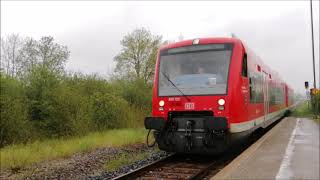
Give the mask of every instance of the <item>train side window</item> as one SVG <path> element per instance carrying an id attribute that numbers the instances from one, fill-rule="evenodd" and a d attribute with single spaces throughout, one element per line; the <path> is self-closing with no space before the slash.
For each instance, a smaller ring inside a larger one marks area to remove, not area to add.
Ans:
<path id="1" fill-rule="evenodd" d="M 249 81 L 249 88 L 250 98 L 250 102 L 253 102 L 253 98 L 252 85 L 252 79 L 250 76 Z"/>
<path id="2" fill-rule="evenodd" d="M 249 80 L 250 96 L 250 103 L 263 103 L 263 88 L 262 75 L 260 73 L 250 72 L 249 76 Z"/>
<path id="3" fill-rule="evenodd" d="M 242 76 L 244 77 L 248 77 L 248 73 L 247 62 L 247 56 L 245 53 L 242 63 Z"/>

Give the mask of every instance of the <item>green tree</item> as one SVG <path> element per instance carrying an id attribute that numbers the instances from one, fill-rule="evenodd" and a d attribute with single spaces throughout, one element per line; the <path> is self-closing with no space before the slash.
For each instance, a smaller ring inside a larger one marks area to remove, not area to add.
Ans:
<path id="1" fill-rule="evenodd" d="M 64 70 L 65 64 L 67 60 L 69 57 L 70 53 L 67 47 L 54 42 L 54 38 L 50 36 L 46 36 L 41 38 L 36 47 L 37 47 L 38 57 L 39 63 L 40 63 L 45 67 L 56 72 L 61 72 Z"/>
<path id="2" fill-rule="evenodd" d="M 154 72 L 154 68 L 156 60 L 157 50 L 161 44 L 162 36 L 152 35 L 150 31 L 144 28 L 139 28 L 141 29 L 136 29 L 132 32 L 126 35 L 121 41 L 122 48 L 120 53 L 114 58 L 116 65 L 115 71 L 118 76 L 127 78 L 142 79 L 146 82 L 152 80 Z"/>
<path id="3" fill-rule="evenodd" d="M 27 40 L 22 51 L 23 63 L 25 68 L 23 71 L 25 76 L 23 76 L 26 88 L 26 93 L 28 100 L 29 114 L 34 125 L 44 134 L 51 136 L 56 136 L 69 135 L 73 134 L 72 129 L 73 122 L 69 115 L 63 107 L 63 103 L 68 104 L 78 104 L 71 99 L 73 98 L 63 99 L 71 96 L 68 95 L 69 92 L 67 88 L 61 87 L 63 84 L 65 64 L 69 56 L 69 52 L 66 46 L 55 43 L 53 38 L 49 36 L 50 37 L 43 37 L 38 41 L 31 39 Z M 66 116 L 60 115 L 65 111 Z M 64 120 L 64 123 L 60 122 Z M 65 89 L 65 91 L 61 90 Z"/>
<path id="4" fill-rule="evenodd" d="M 50 36 L 44 36 L 39 40 L 35 40 L 32 38 L 22 38 L 16 34 L 11 34 L 1 39 L 1 70 L 7 74 L 13 77 L 17 76 L 22 77 L 26 75 L 33 68 L 38 65 L 45 67 L 52 71 L 59 72 L 63 72 L 66 62 L 69 57 L 70 53 L 67 47 L 54 42 L 54 38 Z"/>
<path id="5" fill-rule="evenodd" d="M 33 39 L 34 38 L 26 38 L 22 48 L 20 51 L 21 65 L 20 74 L 19 72 L 20 77 L 22 77 L 24 76 L 39 64 L 39 62 L 38 58 L 39 54 L 37 46 L 38 46 L 38 41 Z"/>

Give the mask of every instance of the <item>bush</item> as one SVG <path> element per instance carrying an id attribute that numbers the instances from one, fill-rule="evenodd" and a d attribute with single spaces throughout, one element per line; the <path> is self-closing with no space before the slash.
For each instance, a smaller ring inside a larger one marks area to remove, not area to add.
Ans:
<path id="1" fill-rule="evenodd" d="M 51 103 L 53 108 L 50 115 L 46 121 L 46 131 L 52 135 L 50 136 L 55 136 L 59 137 L 64 136 L 83 135 L 93 129 L 93 126 L 90 117 L 90 102 L 88 97 L 81 94 L 77 89 L 70 87 L 67 84 L 63 83 L 54 89 L 52 96 L 52 101 Z"/>
<path id="2" fill-rule="evenodd" d="M 112 94 L 107 93 L 103 94 L 98 92 L 93 95 L 92 100 L 92 117 L 93 121 L 96 125 L 99 130 L 111 128 L 117 128 L 121 127 L 128 118 L 128 112 L 129 106 L 127 102 L 123 99 Z"/>
<path id="3" fill-rule="evenodd" d="M 142 81 L 127 81 L 123 80 L 111 81 L 106 80 L 94 75 L 70 74 L 63 74 L 53 71 L 42 66 L 35 66 L 21 81 L 17 78 L 11 78 L 1 73 L 1 132 L 0 145 L 2 146 L 13 143 L 18 143 L 36 139 L 51 138 L 83 135 L 93 131 L 117 128 L 132 128 L 143 127 L 143 123 L 144 117 L 150 113 L 151 107 L 151 86 L 143 83 Z"/>
<path id="4" fill-rule="evenodd" d="M 119 91 L 121 96 L 131 105 L 141 108 L 149 112 L 151 112 L 152 98 L 152 86 L 148 84 L 145 84 L 143 80 L 128 81 L 124 80 L 120 80 L 113 82 L 114 87 L 118 89 L 116 90 Z"/>
<path id="5" fill-rule="evenodd" d="M 13 143 L 25 142 L 31 138 L 31 132 L 32 132 L 30 124 L 28 121 L 27 107 L 26 103 L 26 99 L 24 95 L 24 89 L 21 83 L 17 80 L 9 77 L 3 74 L 0 74 L 1 85 L 0 105 L 1 116 L 0 127 L 0 147 Z"/>
<path id="6" fill-rule="evenodd" d="M 38 66 L 31 71 L 27 78 L 26 85 L 26 95 L 28 99 L 28 111 L 32 122 L 35 127 L 42 134 L 46 136 L 57 136 L 57 128 L 59 128 L 60 124 L 55 123 L 55 118 L 54 114 L 56 110 L 55 107 L 55 91 L 60 83 L 59 74 L 55 73 L 44 67 Z"/>
<path id="7" fill-rule="evenodd" d="M 82 83 L 87 81 L 83 78 L 79 78 L 75 76 L 70 77 L 61 75 L 42 67 L 38 67 L 29 74 L 27 86 L 27 95 L 30 104 L 29 113 L 34 126 L 40 131 L 43 136 L 48 137 L 58 137 L 78 135 L 82 135 L 93 130 L 93 123 L 90 118 L 91 107 L 89 93 L 87 93 L 87 87 Z M 95 85 L 89 87 L 95 89 Z M 92 93 L 97 90 L 90 90 Z"/>
<path id="8" fill-rule="evenodd" d="M 66 76 L 64 76 L 64 80 L 67 84 L 69 86 L 75 89 L 77 89 L 77 92 L 83 95 L 87 96 L 91 96 L 95 93 L 97 92 L 104 93 L 109 93 L 113 91 L 112 87 L 113 86 L 109 84 L 107 80 L 101 78 L 95 75 L 85 75 L 78 73 L 74 73 L 76 74 L 70 74 Z"/>

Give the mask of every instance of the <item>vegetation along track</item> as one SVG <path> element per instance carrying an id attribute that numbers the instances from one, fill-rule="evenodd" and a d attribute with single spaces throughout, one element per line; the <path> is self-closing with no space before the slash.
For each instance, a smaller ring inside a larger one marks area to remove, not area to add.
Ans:
<path id="1" fill-rule="evenodd" d="M 132 172 L 123 175 L 114 179 L 120 180 L 133 179 L 149 179 L 147 180 L 156 179 L 167 179 L 165 180 L 174 179 L 208 179 L 213 176 L 217 173 L 230 162 L 256 141 L 269 130 L 279 122 L 277 121 L 270 126 L 266 129 L 257 131 L 246 141 L 235 146 L 228 151 L 219 155 L 213 156 L 206 156 L 184 155 L 173 154 L 163 159 L 157 161 L 149 165 L 147 165 Z"/>

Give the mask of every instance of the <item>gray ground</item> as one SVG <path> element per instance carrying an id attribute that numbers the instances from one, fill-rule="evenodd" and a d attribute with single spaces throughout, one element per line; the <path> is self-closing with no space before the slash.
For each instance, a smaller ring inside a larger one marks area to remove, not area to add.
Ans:
<path id="1" fill-rule="evenodd" d="M 319 179 L 319 124 L 309 119 L 301 118 L 297 123 L 297 118 L 289 117 L 284 119 L 263 137 L 233 161 L 215 176 L 211 179 L 290 179 Z"/>

